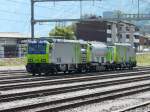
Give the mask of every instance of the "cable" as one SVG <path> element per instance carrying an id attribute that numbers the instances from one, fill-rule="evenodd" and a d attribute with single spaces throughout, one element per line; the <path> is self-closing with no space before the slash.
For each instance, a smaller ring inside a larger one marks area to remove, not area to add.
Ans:
<path id="1" fill-rule="evenodd" d="M 150 1 L 146 0 L 140 0 L 144 2 L 150 3 Z"/>
<path id="2" fill-rule="evenodd" d="M 6 0 L 8 1 L 16 4 L 17 3 L 30 6 L 30 2 L 26 2 L 14 0 Z M 37 5 L 36 3 L 35 7 L 46 8 L 46 9 L 50 9 L 52 7 L 41 6 L 43 5 Z M 55 7 L 56 5 L 56 3 L 52 5 Z M 61 5 L 64 6 L 71 6 L 69 5 Z M 60 4 L 59 6 L 61 6 Z"/>
<path id="3" fill-rule="evenodd" d="M 0 18 L 0 20 L 6 21 L 19 22 L 20 23 L 25 22 L 27 21 L 20 20 L 14 19 L 16 20 L 12 19 L 4 18 Z"/>
<path id="4" fill-rule="evenodd" d="M 30 15 L 30 13 L 23 13 L 10 11 L 1 9 L 0 8 L 0 12 L 5 13 L 13 14 L 18 15 Z"/>
<path id="5" fill-rule="evenodd" d="M 30 3 L 21 1 L 13 0 L 7 0 L 7 1 L 15 3 L 18 2 L 16 3 L 27 4 L 30 5 L 28 4 Z"/>

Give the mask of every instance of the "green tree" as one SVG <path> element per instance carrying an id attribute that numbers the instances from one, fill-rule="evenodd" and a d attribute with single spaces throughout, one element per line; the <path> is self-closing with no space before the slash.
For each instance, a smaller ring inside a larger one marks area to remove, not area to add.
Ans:
<path id="1" fill-rule="evenodd" d="M 53 36 L 57 38 L 70 39 L 75 39 L 74 28 L 75 30 L 74 25 L 70 25 L 70 26 L 63 27 L 57 26 L 53 29 L 51 30 L 53 31 L 49 32 L 49 36 Z"/>
<path id="2" fill-rule="evenodd" d="M 123 16 L 121 15 L 125 13 L 119 10 L 115 10 L 113 13 L 113 16 L 117 18 L 118 18 L 122 17 Z"/>

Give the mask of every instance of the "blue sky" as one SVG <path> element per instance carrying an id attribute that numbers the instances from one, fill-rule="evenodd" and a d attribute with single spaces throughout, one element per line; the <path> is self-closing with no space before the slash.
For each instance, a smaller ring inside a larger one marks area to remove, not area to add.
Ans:
<path id="1" fill-rule="evenodd" d="M 0 0 L 0 23 L 1 29 L 0 27 L 0 32 L 20 32 L 24 34 L 30 34 L 30 0 Z M 55 2 L 57 3 L 52 2 L 50 3 L 48 3 L 36 4 L 36 13 L 35 11 L 36 18 L 40 18 L 42 19 L 43 17 L 48 19 L 48 18 L 52 19 L 57 18 L 78 18 L 80 17 L 80 13 L 79 2 Z M 91 2 L 93 1 L 87 2 L 82 2 L 83 8 L 82 13 L 85 14 L 97 14 L 95 15 L 101 16 L 103 11 L 110 11 L 117 10 L 121 10 L 127 13 L 136 13 L 137 11 L 137 0 L 101 0 L 103 1 L 99 1 Z M 40 36 L 42 35 L 47 36 L 49 30 L 50 31 L 57 23 L 49 23 L 44 24 L 37 24 L 36 27 L 36 35 Z M 140 10 L 141 12 L 145 11 L 146 7 L 150 6 L 149 0 L 141 0 L 140 5 Z"/>

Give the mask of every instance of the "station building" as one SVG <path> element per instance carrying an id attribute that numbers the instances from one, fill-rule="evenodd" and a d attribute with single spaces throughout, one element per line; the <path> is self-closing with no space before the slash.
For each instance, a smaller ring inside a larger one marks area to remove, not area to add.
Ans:
<path id="1" fill-rule="evenodd" d="M 30 39 L 30 37 L 17 32 L 0 32 L 0 58 L 8 58 L 21 57 L 25 55 L 25 44 L 28 39 Z"/>

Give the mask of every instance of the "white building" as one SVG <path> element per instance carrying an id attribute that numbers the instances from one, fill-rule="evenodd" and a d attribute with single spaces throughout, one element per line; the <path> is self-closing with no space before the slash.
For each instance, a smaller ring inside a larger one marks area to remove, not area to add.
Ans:
<path id="1" fill-rule="evenodd" d="M 12 57 L 17 57 L 22 55 L 22 52 L 21 49 L 22 51 L 21 47 L 22 49 L 21 41 L 29 39 L 31 37 L 28 37 L 20 33 L 16 32 L 0 32 L 0 58 L 4 58 L 5 56 L 5 58 Z"/>
<path id="2" fill-rule="evenodd" d="M 110 44 L 118 42 L 121 43 L 129 43 L 133 45 L 134 45 L 134 41 L 135 42 L 139 43 L 139 39 L 137 37 L 135 40 L 135 34 L 137 31 L 137 27 L 135 25 L 128 22 L 121 21 L 117 22 L 109 22 L 108 20 L 107 25 L 107 43 L 111 43 Z"/>

